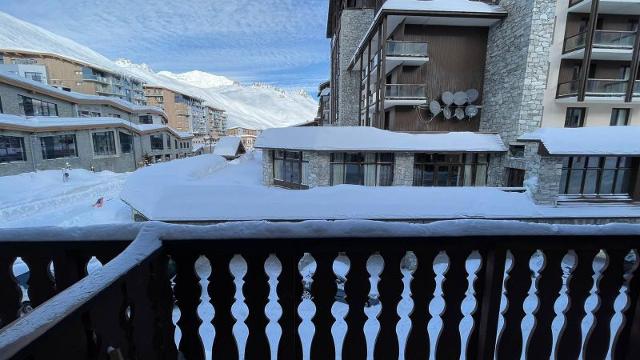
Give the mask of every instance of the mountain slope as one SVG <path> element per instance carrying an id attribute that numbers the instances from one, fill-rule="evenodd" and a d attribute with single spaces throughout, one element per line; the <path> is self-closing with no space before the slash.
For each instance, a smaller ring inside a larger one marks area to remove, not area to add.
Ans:
<path id="1" fill-rule="evenodd" d="M 34 25 L 0 12 L 0 50 L 17 50 L 52 53 L 73 59 L 115 72 L 137 77 L 150 84 L 163 86 L 173 90 L 204 99 L 212 106 L 226 110 L 229 116 L 229 127 L 238 126 L 261 129 L 272 127 L 284 127 L 313 120 L 316 114 L 317 104 L 312 98 L 299 92 L 289 92 L 269 86 L 257 85 L 241 85 L 228 78 L 200 71 L 195 71 L 179 74 L 163 71 L 156 73 L 144 64 L 140 65 L 127 60 L 112 61 L 89 48 L 67 38 L 55 34 Z"/>

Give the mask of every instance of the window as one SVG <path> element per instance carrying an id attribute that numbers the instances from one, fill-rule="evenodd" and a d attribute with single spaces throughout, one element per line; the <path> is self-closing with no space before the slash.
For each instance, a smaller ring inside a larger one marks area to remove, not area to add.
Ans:
<path id="1" fill-rule="evenodd" d="M 489 155 L 482 153 L 474 154 L 471 153 L 467 154 L 416 154 L 414 164 L 414 186 L 439 187 L 472 186 L 486 186 Z"/>
<path id="2" fill-rule="evenodd" d="M 306 186 L 308 184 L 307 180 L 308 174 L 308 162 L 304 161 L 302 152 L 276 150 L 273 152 L 274 156 L 273 171 L 275 184 L 291 187 L 294 185 Z"/>
<path id="3" fill-rule="evenodd" d="M 584 121 L 586 108 L 567 108 L 565 123 L 565 128 L 575 128 L 584 126 Z"/>
<path id="4" fill-rule="evenodd" d="M 94 153 L 97 156 L 101 156 L 116 155 L 116 150 L 114 132 L 112 131 L 107 131 L 103 132 L 97 132 L 92 134 Z"/>
<path id="5" fill-rule="evenodd" d="M 525 170 L 513 168 L 507 168 L 506 171 L 506 186 L 509 187 L 524 187 Z"/>
<path id="6" fill-rule="evenodd" d="M 629 121 L 630 109 L 626 108 L 614 108 L 612 111 L 610 126 L 627 126 Z"/>
<path id="7" fill-rule="evenodd" d="M 510 145 L 509 148 L 509 155 L 514 158 L 524 158 L 525 156 L 525 146 L 523 145 Z"/>
<path id="8" fill-rule="evenodd" d="M 27 161 L 26 156 L 24 142 L 24 138 L 20 137 L 6 136 L 0 135 L 0 163 L 4 163 L 22 161 Z"/>
<path id="9" fill-rule="evenodd" d="M 153 122 L 152 116 L 150 115 L 142 115 L 138 117 L 141 124 L 152 124 Z"/>
<path id="10" fill-rule="evenodd" d="M 177 149 L 178 149 L 178 144 L 177 140 L 174 140 L 174 148 Z"/>
<path id="11" fill-rule="evenodd" d="M 394 161 L 395 157 L 393 153 L 333 153 L 331 156 L 331 185 L 350 184 L 354 185 L 377 186 L 391 186 L 393 182 Z"/>
<path id="12" fill-rule="evenodd" d="M 2 99 L 0 96 L 0 113 L 3 113 L 2 103 Z"/>
<path id="13" fill-rule="evenodd" d="M 53 159 L 75 157 L 77 156 L 76 137 L 75 135 L 59 135 L 55 136 L 40 137 L 41 143 L 42 155 L 43 159 Z"/>
<path id="14" fill-rule="evenodd" d="M 24 72 L 24 77 L 31 80 L 44 83 L 44 81 L 42 73 L 36 72 Z"/>
<path id="15" fill-rule="evenodd" d="M 131 153 L 133 150 L 133 136 L 122 132 L 119 132 L 119 136 L 121 151 L 123 153 Z"/>
<path id="16" fill-rule="evenodd" d="M 637 167 L 632 165 L 634 159 L 626 157 L 591 157 L 579 156 L 577 157 L 569 157 L 564 160 L 560 188 L 560 194 L 568 195 L 589 196 L 616 195 L 630 195 L 632 191 L 631 175 L 637 171 Z"/>
<path id="17" fill-rule="evenodd" d="M 58 116 L 58 112 L 57 105 L 52 103 L 47 102 L 19 95 L 20 104 L 19 105 L 23 112 L 24 116 Z"/>
<path id="18" fill-rule="evenodd" d="M 150 137 L 151 145 L 151 149 L 154 150 L 164 150 L 164 145 L 163 136 L 160 134 L 156 135 L 151 135 Z"/>
<path id="19" fill-rule="evenodd" d="M 81 111 L 80 113 L 80 117 L 100 117 L 101 115 L 102 114 L 98 112 L 86 111 Z"/>
<path id="20" fill-rule="evenodd" d="M 167 149 L 171 149 L 172 145 L 171 147 L 171 138 L 172 137 L 168 136 L 166 138 L 166 145 Z"/>

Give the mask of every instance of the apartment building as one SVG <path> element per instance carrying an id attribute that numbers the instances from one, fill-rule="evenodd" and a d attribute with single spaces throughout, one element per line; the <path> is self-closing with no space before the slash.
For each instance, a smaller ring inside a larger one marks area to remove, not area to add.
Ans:
<path id="1" fill-rule="evenodd" d="M 253 149 L 257 138 L 261 131 L 255 129 L 251 129 L 239 127 L 233 127 L 226 130 L 225 132 L 225 136 L 240 137 L 243 145 L 246 150 L 250 150 Z"/>
<path id="2" fill-rule="evenodd" d="M 317 96 L 319 100 L 318 112 L 316 118 L 313 120 L 316 124 L 321 126 L 326 125 L 331 125 L 330 118 L 331 113 L 330 109 L 331 93 L 330 81 L 322 82 L 319 87 Z"/>
<path id="3" fill-rule="evenodd" d="M 148 104 L 162 108 L 168 116 L 169 120 L 169 126 L 181 132 L 199 133 L 206 134 L 208 121 L 205 110 L 204 100 L 169 89 L 164 87 L 152 85 L 145 85 L 144 90 L 145 96 Z"/>
<path id="4" fill-rule="evenodd" d="M 30 171 L 60 169 L 68 164 L 74 168 L 101 171 L 127 172 L 154 162 L 167 161 L 192 155 L 192 135 L 181 133 L 167 126 L 168 119 L 163 110 L 155 107 L 138 105 L 116 98 L 82 94 L 62 90 L 10 73 L 0 73 L 0 176 L 12 175 Z"/>
<path id="5" fill-rule="evenodd" d="M 142 80 L 107 69 L 55 54 L 0 49 L 0 70 L 15 71 L 26 77 L 47 83 L 52 86 L 65 90 L 86 94 L 113 97 L 128 101 L 137 104 L 145 105 L 145 99 Z"/>

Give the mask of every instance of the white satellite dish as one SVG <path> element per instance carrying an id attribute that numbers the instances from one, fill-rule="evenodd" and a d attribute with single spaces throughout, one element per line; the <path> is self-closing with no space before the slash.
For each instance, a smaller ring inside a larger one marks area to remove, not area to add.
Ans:
<path id="1" fill-rule="evenodd" d="M 454 94 L 448 91 L 445 91 L 442 95 L 442 100 L 444 104 L 448 106 L 454 103 Z"/>
<path id="2" fill-rule="evenodd" d="M 470 118 L 472 118 L 478 115 L 479 111 L 478 107 L 475 105 L 468 105 L 465 110 L 466 115 Z"/>
<path id="3" fill-rule="evenodd" d="M 461 106 L 467 103 L 469 99 L 467 93 L 465 92 L 459 91 L 454 94 L 454 102 L 457 106 Z"/>
<path id="4" fill-rule="evenodd" d="M 430 112 L 434 115 L 438 115 L 442 110 L 442 108 L 439 102 L 434 100 L 430 102 L 429 107 Z"/>
<path id="5" fill-rule="evenodd" d="M 443 110 L 443 114 L 445 118 L 446 119 L 448 120 L 452 118 L 452 113 L 450 108 L 449 107 L 445 107 Z"/>
<path id="6" fill-rule="evenodd" d="M 471 103 L 476 102 L 474 101 L 478 100 L 480 94 L 479 94 L 478 90 L 474 89 L 469 89 L 466 91 L 468 98 L 468 102 Z"/>
<path id="7" fill-rule="evenodd" d="M 459 120 L 463 120 L 465 116 L 465 111 L 461 108 L 456 108 L 455 111 L 455 117 Z"/>

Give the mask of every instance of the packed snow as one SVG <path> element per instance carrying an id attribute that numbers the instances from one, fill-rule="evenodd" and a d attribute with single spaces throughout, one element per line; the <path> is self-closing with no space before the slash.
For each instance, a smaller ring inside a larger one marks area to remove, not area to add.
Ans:
<path id="1" fill-rule="evenodd" d="M 469 152 L 503 152 L 507 150 L 499 135 L 495 134 L 483 134 L 467 132 L 416 134 L 393 132 L 370 127 L 291 127 L 278 129 L 268 129 L 262 132 L 255 145 L 256 148 L 279 149 L 312 150 L 333 151 L 406 151 L 449 152 L 458 151 Z"/>
<path id="2" fill-rule="evenodd" d="M 115 73 L 137 78 L 153 85 L 165 86 L 170 89 L 203 99 L 211 106 L 227 111 L 229 126 L 238 126 L 259 129 L 288 126 L 313 120 L 316 116 L 317 104 L 311 97 L 298 91 L 287 91 L 270 86 L 258 85 L 241 85 L 231 80 L 221 76 L 195 71 L 182 74 L 175 74 L 168 72 L 155 73 L 148 66 L 135 64 L 128 60 L 113 61 L 83 45 L 6 14 L 0 12 L 0 50 L 18 50 L 53 54 L 94 66 Z"/>
<path id="3" fill-rule="evenodd" d="M 215 146 L 213 154 L 225 157 L 230 157 L 232 158 L 239 154 L 242 146 L 241 138 L 236 136 L 225 136 L 220 139 Z"/>
<path id="4" fill-rule="evenodd" d="M 368 187 L 349 185 L 313 188 L 309 190 L 297 191 L 262 185 L 262 168 L 261 153 L 255 151 L 229 163 L 217 155 L 206 155 L 169 162 L 138 170 L 128 178 L 122 192 L 122 199 L 128 204 L 151 220 L 164 221 L 205 222 L 217 221 L 341 219 L 408 220 L 416 219 L 435 220 L 468 218 L 489 219 L 523 219 L 605 217 L 640 217 L 640 208 L 633 206 L 569 206 L 555 207 L 535 205 L 527 193 L 506 192 L 496 188 L 476 187 L 429 188 L 425 187 Z"/>
<path id="5" fill-rule="evenodd" d="M 382 10 L 422 11 L 437 12 L 453 12 L 468 13 L 491 14 L 507 14 L 504 8 L 498 5 L 494 5 L 475 0 L 431 0 L 427 1 L 421 0 L 388 0 L 382 5 Z"/>
<path id="6" fill-rule="evenodd" d="M 64 227 L 100 224 L 117 224 L 132 222 L 132 216 L 131 209 L 119 199 L 121 189 L 128 174 L 119 174 L 106 171 L 97 173 L 79 169 L 70 171 L 70 177 L 68 182 L 63 182 L 62 170 L 41 171 L 11 176 L 0 177 L 0 228 L 10 228 L 44 226 L 59 226 Z M 105 204 L 101 207 L 94 206 L 101 197 Z"/>
<path id="7" fill-rule="evenodd" d="M 541 142 L 551 155 L 597 155 L 602 156 L 607 155 L 630 156 L 635 156 L 640 155 L 640 126 L 609 126 L 605 127 L 558 128 L 542 128 L 530 133 L 522 135 L 518 141 L 537 141 Z"/>

